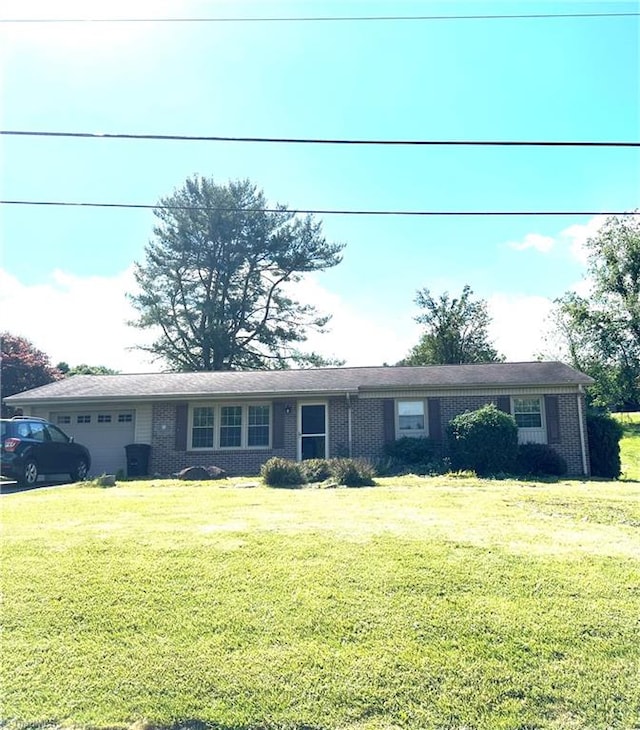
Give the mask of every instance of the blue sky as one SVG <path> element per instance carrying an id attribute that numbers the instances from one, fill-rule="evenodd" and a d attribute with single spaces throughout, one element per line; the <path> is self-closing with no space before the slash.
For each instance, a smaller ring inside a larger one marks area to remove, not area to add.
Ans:
<path id="1" fill-rule="evenodd" d="M 599 18 L 283 23 L 0 24 L 0 60 L 2 64 L 1 128 L 5 129 L 202 135 L 396 139 L 637 140 L 640 132 L 640 17 Z M 640 153 L 637 149 L 579 148 L 358 147 L 28 138 L 1 136 L 2 199 L 154 203 L 196 173 L 224 181 L 249 177 L 270 199 L 297 208 L 457 210 L 630 210 L 640 201 Z M 445 218 L 323 217 L 326 238 L 347 244 L 341 265 L 306 282 L 298 296 L 334 314 L 330 333 L 312 339 L 314 348 L 358 366 L 396 361 L 418 340 L 414 295 L 421 287 L 458 294 L 465 283 L 489 303 L 496 345 L 510 359 L 531 359 L 539 350 L 551 299 L 584 283 L 584 239 L 602 223 L 599 217 Z M 126 325 L 132 262 L 142 261 L 154 220 L 149 211 L 2 206 L 0 327 L 27 337 L 56 361 L 99 363 L 127 371 L 160 369 L 129 348 L 144 336 Z M 94 17 L 201 17 L 491 14 L 637 12 L 636 2 L 249 2 L 59 2 L 55 4 L 20 1 L 3 5 L 0 17 L 86 17 L 88 4 Z"/>

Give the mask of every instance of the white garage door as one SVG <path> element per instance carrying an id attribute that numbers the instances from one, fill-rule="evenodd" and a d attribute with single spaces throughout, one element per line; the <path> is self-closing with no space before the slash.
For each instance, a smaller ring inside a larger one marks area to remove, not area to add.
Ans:
<path id="1" fill-rule="evenodd" d="M 126 473 L 126 459 L 125 446 L 134 442 L 135 414 L 133 410 L 89 410 L 85 411 L 73 410 L 52 412 L 50 420 L 75 440 L 88 448 L 92 461 L 90 473 L 95 476 L 105 473 L 114 474 L 121 469 Z"/>

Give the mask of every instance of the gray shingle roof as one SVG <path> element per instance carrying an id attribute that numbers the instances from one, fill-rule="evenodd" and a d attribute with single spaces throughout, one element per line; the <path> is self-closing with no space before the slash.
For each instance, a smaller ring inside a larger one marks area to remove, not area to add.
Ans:
<path id="1" fill-rule="evenodd" d="M 163 398 L 181 398 L 202 396 L 277 395 L 297 394 L 322 395 L 349 392 L 385 390 L 494 387 L 590 385 L 592 378 L 560 362 L 524 362 L 520 363 L 497 363 L 412 367 L 378 367 L 332 368 L 276 371 L 212 372 L 103 375 L 79 375 L 6 398 L 7 402 L 16 405 L 24 403 L 105 400 L 147 400 Z"/>

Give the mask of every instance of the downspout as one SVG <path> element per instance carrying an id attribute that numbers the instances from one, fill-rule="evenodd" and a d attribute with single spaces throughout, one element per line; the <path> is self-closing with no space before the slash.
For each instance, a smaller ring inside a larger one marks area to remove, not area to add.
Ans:
<path id="1" fill-rule="evenodd" d="M 349 391 L 346 394 L 347 407 L 348 421 L 348 454 L 349 458 L 352 458 L 352 405 Z"/>
<path id="2" fill-rule="evenodd" d="M 583 472 L 584 476 L 588 476 L 588 472 L 587 449 L 583 417 L 582 401 L 583 397 L 583 388 L 581 384 L 578 385 L 579 392 L 577 396 L 577 401 L 579 420 L 579 429 L 580 437 Z"/>

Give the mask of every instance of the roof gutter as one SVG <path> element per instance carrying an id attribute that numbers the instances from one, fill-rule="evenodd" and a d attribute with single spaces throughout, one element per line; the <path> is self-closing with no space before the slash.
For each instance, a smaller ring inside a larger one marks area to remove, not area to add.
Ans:
<path id="1" fill-rule="evenodd" d="M 220 392 L 204 393 L 200 392 L 184 393 L 159 393 L 140 395 L 109 394 L 101 395 L 72 396 L 66 395 L 44 398 L 21 398 L 19 394 L 5 398 L 4 401 L 16 406 L 28 405 L 32 406 L 61 407 L 71 407 L 75 405 L 102 404 L 106 402 L 131 403 L 196 400 L 202 401 L 217 400 L 241 400 L 287 398 L 307 398 L 357 396 L 357 389 L 344 389 L 342 390 L 277 391 L 233 392 Z"/>
<path id="2" fill-rule="evenodd" d="M 579 423 L 579 431 L 581 448 L 582 464 L 584 477 L 589 475 L 588 455 L 585 430 L 583 418 L 583 403 L 584 391 L 582 385 L 578 386 L 579 391 L 577 397 L 577 403 Z"/>

